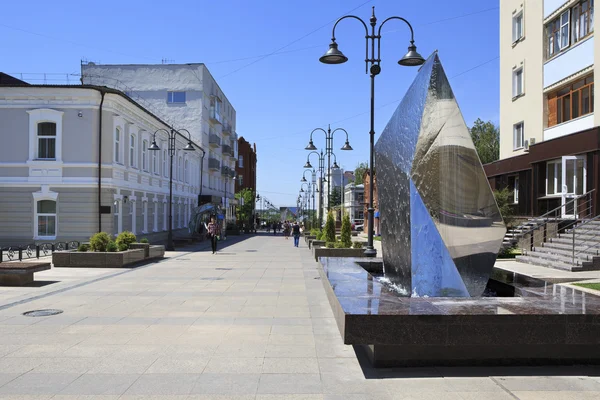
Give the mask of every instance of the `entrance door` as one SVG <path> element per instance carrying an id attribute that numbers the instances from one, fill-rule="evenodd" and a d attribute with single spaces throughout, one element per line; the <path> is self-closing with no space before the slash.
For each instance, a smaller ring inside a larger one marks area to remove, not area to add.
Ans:
<path id="1" fill-rule="evenodd" d="M 563 156 L 562 161 L 562 218 L 572 218 L 574 219 L 579 217 L 578 206 L 579 200 L 574 200 L 577 196 L 584 194 L 586 190 L 585 183 L 586 168 L 584 156 Z"/>

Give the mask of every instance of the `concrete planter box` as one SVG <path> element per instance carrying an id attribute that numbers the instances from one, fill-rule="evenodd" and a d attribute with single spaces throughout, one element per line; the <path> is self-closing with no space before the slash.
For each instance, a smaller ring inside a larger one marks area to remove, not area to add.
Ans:
<path id="1" fill-rule="evenodd" d="M 325 246 L 326 242 L 325 241 L 315 240 L 310 240 L 309 243 L 309 248 L 311 248 L 311 249 L 316 247 Z"/>
<path id="2" fill-rule="evenodd" d="M 320 257 L 334 257 L 338 258 L 345 257 L 355 257 L 355 258 L 364 256 L 364 249 L 355 249 L 351 248 L 333 249 L 327 248 L 321 247 L 323 248 L 314 248 L 314 253 L 315 259 L 318 263 Z"/>
<path id="3" fill-rule="evenodd" d="M 139 249 L 143 249 L 145 258 L 149 258 L 149 254 L 150 244 L 144 243 L 131 243 L 129 247 L 130 250 Z"/>
<path id="4" fill-rule="evenodd" d="M 152 246 L 148 244 L 136 244 L 141 248 L 132 248 L 129 250 L 121 252 L 82 252 L 72 251 L 54 252 L 52 256 L 52 260 L 54 267 L 79 268 L 120 268 L 139 263 L 145 260 L 149 260 L 155 258 L 160 258 L 164 256 L 164 245 Z"/>
<path id="5" fill-rule="evenodd" d="M 312 235 L 313 236 L 309 235 L 305 235 L 307 236 L 304 236 L 306 244 L 307 242 L 308 244 L 310 240 L 313 239 L 313 240 L 316 239 L 316 236 Z"/>

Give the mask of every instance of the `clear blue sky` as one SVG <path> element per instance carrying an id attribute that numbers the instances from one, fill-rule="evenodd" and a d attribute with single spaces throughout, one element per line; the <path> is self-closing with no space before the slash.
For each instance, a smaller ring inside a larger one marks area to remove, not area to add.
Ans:
<path id="1" fill-rule="evenodd" d="M 413 24 L 418 51 L 425 57 L 437 49 L 468 126 L 477 118 L 499 122 L 499 51 L 498 0 L 429 0 L 411 1 L 389 0 L 297 0 L 221 1 L 185 0 L 152 2 L 145 0 L 105 0 L 101 3 L 69 0 L 32 0 L 24 10 L 22 2 L 5 1 L 2 15 L 11 16 L 0 21 L 0 35 L 3 39 L 0 71 L 35 73 L 78 73 L 81 58 L 104 63 L 160 63 L 164 57 L 176 63 L 202 62 L 206 64 L 237 111 L 237 132 L 258 146 L 258 191 L 278 206 L 295 205 L 307 153 L 304 149 L 311 130 L 317 127 L 344 127 L 350 133 L 351 152 L 336 151 L 340 166 L 352 171 L 357 163 L 368 159 L 369 103 L 369 77 L 365 74 L 364 53 L 364 30 L 357 21 L 347 20 L 339 25 L 336 34 L 340 48 L 351 60 L 345 64 L 333 66 L 320 64 L 317 59 L 327 50 L 334 20 L 357 7 L 352 13 L 368 20 L 373 5 L 380 22 L 392 15 L 404 17 Z M 376 108 L 400 99 L 416 74 L 417 69 L 398 66 L 397 61 L 408 50 L 409 30 L 401 21 L 389 21 L 382 30 L 382 72 L 376 80 Z M 376 110 L 376 133 L 381 133 L 398 102 Z M 315 145 L 323 147 L 324 137 L 315 135 Z M 279 53 L 262 58 L 254 57 L 269 54 L 293 42 Z M 344 144 L 341 135 L 334 144 L 337 149 Z M 65 76 L 46 75 L 64 82 Z M 26 75 L 31 80 L 42 75 Z"/>

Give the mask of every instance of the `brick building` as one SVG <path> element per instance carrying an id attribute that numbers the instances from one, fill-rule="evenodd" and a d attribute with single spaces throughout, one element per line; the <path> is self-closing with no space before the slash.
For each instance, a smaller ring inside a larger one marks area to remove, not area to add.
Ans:
<path id="1" fill-rule="evenodd" d="M 364 231 L 367 232 L 368 230 L 368 213 L 370 194 L 370 187 L 371 181 L 370 177 L 369 170 L 366 170 L 363 176 L 364 194 Z M 374 227 L 375 235 L 380 235 L 380 217 L 378 205 L 377 177 L 375 173 L 373 190 L 374 194 L 373 203 L 375 211 L 374 214 Z"/>
<path id="2" fill-rule="evenodd" d="M 245 188 L 251 189 L 254 192 L 256 192 L 256 169 L 257 163 L 256 148 L 256 144 L 251 144 L 242 137 L 239 137 L 238 142 L 238 159 L 235 167 L 237 177 L 235 185 L 235 191 L 236 193 Z"/>

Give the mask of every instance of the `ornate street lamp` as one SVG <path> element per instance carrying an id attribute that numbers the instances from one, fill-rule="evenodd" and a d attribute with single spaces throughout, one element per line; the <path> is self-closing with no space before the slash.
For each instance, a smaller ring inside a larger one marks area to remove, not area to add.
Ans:
<path id="1" fill-rule="evenodd" d="M 417 66 L 422 65 L 425 61 L 423 57 L 417 52 L 417 48 L 414 44 L 414 32 L 412 27 L 406 19 L 396 16 L 390 17 L 383 21 L 376 32 L 377 19 L 375 15 L 373 6 L 372 17 L 368 20 L 371 27 L 371 34 L 369 34 L 369 30 L 366 23 L 359 17 L 352 15 L 347 15 L 340 18 L 335 22 L 332 32 L 332 41 L 327 51 L 318 61 L 327 64 L 339 64 L 344 63 L 349 60 L 338 48 L 338 44 L 336 43 L 335 30 L 339 22 L 345 19 L 350 18 L 355 19 L 361 22 L 365 29 L 366 47 L 365 59 L 366 67 L 366 73 L 370 72 L 371 84 L 370 117 L 370 162 L 369 171 L 370 179 L 369 192 L 368 225 L 368 243 L 365 252 L 365 256 L 370 257 L 374 257 L 377 253 L 373 245 L 374 216 L 373 197 L 374 193 L 373 189 L 374 173 L 374 138 L 375 134 L 374 125 L 375 95 L 375 78 L 381 71 L 380 60 L 380 51 L 381 29 L 386 22 L 393 19 L 401 20 L 407 24 L 411 33 L 410 45 L 408 47 L 408 52 L 397 62 L 402 66 Z M 369 58 L 369 43 L 371 53 Z M 377 49 L 377 57 L 374 56 Z"/>

